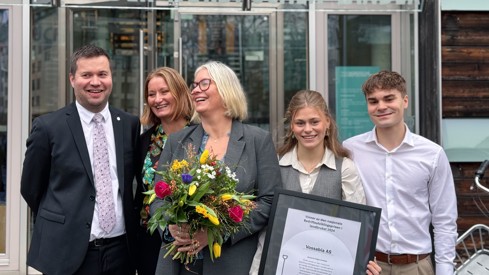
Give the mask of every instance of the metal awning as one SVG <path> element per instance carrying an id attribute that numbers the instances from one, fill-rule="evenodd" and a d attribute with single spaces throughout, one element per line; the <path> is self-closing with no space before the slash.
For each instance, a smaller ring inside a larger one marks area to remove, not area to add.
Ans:
<path id="1" fill-rule="evenodd" d="M 182 6 L 189 6 L 195 4 L 199 6 L 205 5 L 228 4 L 246 7 L 252 9 L 261 5 L 274 5 L 280 10 L 287 6 L 287 8 L 292 10 L 296 9 L 323 10 L 373 11 L 400 12 L 421 12 L 423 8 L 425 0 L 28 0 L 0 0 L 0 4 L 15 5 L 21 5 L 42 6 L 73 7 L 98 8 L 123 8 L 146 9 L 173 9 Z"/>

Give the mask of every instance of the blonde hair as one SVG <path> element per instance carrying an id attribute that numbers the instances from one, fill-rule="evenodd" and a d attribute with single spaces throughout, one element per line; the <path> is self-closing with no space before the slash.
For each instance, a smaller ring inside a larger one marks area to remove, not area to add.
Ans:
<path id="1" fill-rule="evenodd" d="M 168 86 L 170 92 L 176 103 L 171 119 L 176 120 L 182 117 L 189 121 L 194 113 L 194 108 L 190 94 L 190 90 L 182 76 L 174 69 L 169 67 L 160 67 L 149 73 L 145 81 L 144 94 L 144 101 L 145 103 L 143 113 L 140 120 L 142 125 L 153 125 L 160 124 L 160 120 L 151 110 L 150 106 L 148 106 L 148 85 L 151 80 L 156 77 L 160 77 L 164 79 Z"/>
<path id="2" fill-rule="evenodd" d="M 336 157 L 350 157 L 350 153 L 347 149 L 343 147 L 338 137 L 338 129 L 335 121 L 329 112 L 327 105 L 322 95 L 316 91 L 308 90 L 299 90 L 291 99 L 285 115 L 285 121 L 289 126 L 286 131 L 283 145 L 278 150 L 278 155 L 281 157 L 294 148 L 298 142 L 294 136 L 291 128 L 291 124 L 297 112 L 302 109 L 308 107 L 315 108 L 330 120 L 329 133 L 325 136 L 324 147 L 332 151 Z"/>
<path id="3" fill-rule="evenodd" d="M 201 70 L 206 69 L 210 77 L 215 83 L 219 94 L 226 110 L 225 115 L 233 119 L 241 121 L 246 120 L 248 113 L 246 96 L 238 78 L 234 71 L 226 65 L 217 61 L 210 61 L 198 67 L 195 72 L 195 77 Z M 200 121 L 196 113 L 193 118 L 194 121 Z"/>

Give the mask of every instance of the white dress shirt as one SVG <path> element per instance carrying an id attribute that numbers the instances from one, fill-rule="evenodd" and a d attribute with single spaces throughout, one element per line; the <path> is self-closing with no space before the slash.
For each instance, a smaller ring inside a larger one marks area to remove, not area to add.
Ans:
<path id="1" fill-rule="evenodd" d="M 110 167 L 110 172 L 113 194 L 116 210 L 116 225 L 110 233 L 106 233 L 99 225 L 98 216 L 98 204 L 96 201 L 91 227 L 90 241 L 101 238 L 110 238 L 125 234 L 125 224 L 122 205 L 122 198 L 119 191 L 119 182 L 117 174 L 115 143 L 114 133 L 112 124 L 111 115 L 107 104 L 105 108 L 99 113 L 103 115 L 105 121 L 104 126 L 107 139 Z M 75 103 L 80 117 L 86 143 L 92 167 L 92 171 L 94 171 L 93 162 L 93 131 L 95 124 L 92 120 L 95 114 L 86 109 L 77 102 Z"/>
<path id="2" fill-rule="evenodd" d="M 377 142 L 375 127 L 372 131 L 345 140 L 343 145 L 352 151 L 354 161 L 362 179 L 367 199 L 367 204 L 373 206 L 382 208 L 381 219 L 376 250 L 388 254 L 423 254 L 432 252 L 432 244 L 429 229 L 430 222 L 434 227 L 434 235 L 436 274 L 453 274 L 454 270 L 453 263 L 455 256 L 455 247 L 457 236 L 457 202 L 452 172 L 446 155 L 442 147 L 423 137 L 410 132 L 406 125 L 406 134 L 401 144 L 390 152 Z"/>
<path id="3" fill-rule="evenodd" d="M 311 173 L 307 172 L 306 170 L 297 158 L 297 146 L 292 149 L 294 150 L 288 152 L 280 159 L 279 164 L 281 166 L 290 166 L 299 172 L 299 178 L 301 187 L 303 193 L 310 193 L 313 188 L 320 171 L 321 166 L 324 165 L 331 169 L 336 170 L 335 155 L 327 148 L 325 150 L 322 161 L 318 163 Z M 366 203 L 364 190 L 362 184 L 362 183 L 356 168 L 352 160 L 348 158 L 343 158 L 341 175 L 342 183 L 342 200 L 363 204 Z"/>

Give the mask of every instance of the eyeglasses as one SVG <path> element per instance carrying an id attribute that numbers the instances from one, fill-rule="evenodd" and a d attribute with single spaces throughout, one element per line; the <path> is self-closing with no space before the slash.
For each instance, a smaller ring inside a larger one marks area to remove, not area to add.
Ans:
<path id="1" fill-rule="evenodd" d="M 197 82 L 193 82 L 190 84 L 190 88 L 192 92 L 197 86 L 199 87 L 201 91 L 207 91 L 209 88 L 212 81 L 211 79 L 202 79 L 201 81 Z"/>

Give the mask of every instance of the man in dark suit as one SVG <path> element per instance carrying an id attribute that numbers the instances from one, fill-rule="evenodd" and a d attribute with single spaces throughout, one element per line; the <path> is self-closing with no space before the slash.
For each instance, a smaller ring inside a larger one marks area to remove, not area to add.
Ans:
<path id="1" fill-rule="evenodd" d="M 140 171 L 136 153 L 139 147 L 140 124 L 137 117 L 108 106 L 108 100 L 112 90 L 112 75 L 109 55 L 102 49 L 92 45 L 86 45 L 72 54 L 69 78 L 77 101 L 59 110 L 35 119 L 28 139 L 21 181 L 21 193 L 35 216 L 35 221 L 31 244 L 26 263 L 47 275 L 59 274 L 134 274 L 133 258 L 130 253 L 134 240 L 136 222 L 133 210 L 133 196 L 132 185 L 136 170 Z M 99 149 L 104 151 L 105 169 L 104 176 L 99 176 Z M 99 191 L 100 178 L 104 179 L 106 188 L 104 192 Z M 105 139 L 102 144 L 96 137 Z M 103 118 L 100 123 L 95 117 Z M 105 200 L 101 193 L 107 195 Z"/>

